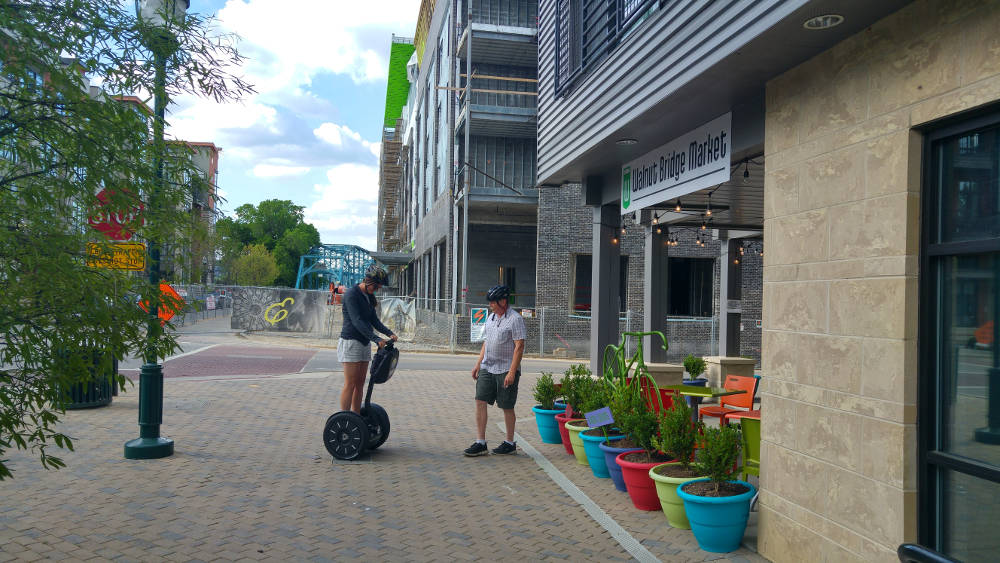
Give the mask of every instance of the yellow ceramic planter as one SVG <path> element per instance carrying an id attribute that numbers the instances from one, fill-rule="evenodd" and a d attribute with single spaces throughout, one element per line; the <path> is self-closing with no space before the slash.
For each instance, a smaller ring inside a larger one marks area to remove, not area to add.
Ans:
<path id="1" fill-rule="evenodd" d="M 589 466 L 589 463 L 584 446 L 583 441 L 580 437 L 580 433 L 590 429 L 586 423 L 586 419 L 573 419 L 568 421 L 565 426 L 570 435 L 570 440 L 574 455 L 579 464 Z"/>

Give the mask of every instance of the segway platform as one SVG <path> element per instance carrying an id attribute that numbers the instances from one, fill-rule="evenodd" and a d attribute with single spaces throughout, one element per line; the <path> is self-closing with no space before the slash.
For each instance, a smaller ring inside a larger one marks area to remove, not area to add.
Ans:
<path id="1" fill-rule="evenodd" d="M 388 415 L 384 408 L 370 401 L 374 385 L 386 383 L 393 376 L 398 360 L 399 352 L 390 340 L 375 355 L 371 363 L 369 381 L 365 399 L 360 415 L 351 411 L 340 411 L 327 418 L 323 433 L 323 439 L 326 449 L 333 457 L 343 460 L 354 460 L 367 451 L 376 449 L 384 443 L 388 437 L 390 429 L 390 423 Z"/>

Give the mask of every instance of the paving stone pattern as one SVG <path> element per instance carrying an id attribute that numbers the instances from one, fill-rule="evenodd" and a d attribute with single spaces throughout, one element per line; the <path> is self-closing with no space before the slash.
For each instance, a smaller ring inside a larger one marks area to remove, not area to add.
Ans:
<path id="1" fill-rule="evenodd" d="M 63 428 L 74 438 L 76 450 L 63 456 L 69 467 L 56 471 L 42 470 L 35 457 L 23 452 L 8 452 L 15 479 L 0 483 L 0 561 L 75 560 L 149 561 L 334 560 L 443 561 L 483 560 L 624 561 L 633 557 L 575 502 L 525 453 L 467 459 L 460 454 L 472 439 L 472 384 L 467 372 L 399 371 L 388 384 L 377 387 L 373 399 L 389 412 L 392 428 L 388 440 L 376 453 L 354 462 L 334 461 L 322 446 L 321 433 L 326 417 L 336 411 L 342 379 L 340 373 L 299 374 L 285 378 L 166 379 L 163 435 L 175 439 L 176 454 L 161 460 L 124 460 L 123 443 L 137 436 L 138 388 L 120 394 L 109 407 L 66 412 Z M 522 391 L 518 432 L 649 551 L 664 561 L 764 561 L 748 550 L 720 555 L 699 550 L 691 532 L 669 528 L 661 512 L 641 512 L 607 479 L 596 479 L 559 445 L 542 444 L 531 416 L 530 392 Z M 491 408 L 488 435 L 491 448 L 500 442 L 500 411 Z M 531 390 L 535 374 L 526 374 L 521 388 Z"/>

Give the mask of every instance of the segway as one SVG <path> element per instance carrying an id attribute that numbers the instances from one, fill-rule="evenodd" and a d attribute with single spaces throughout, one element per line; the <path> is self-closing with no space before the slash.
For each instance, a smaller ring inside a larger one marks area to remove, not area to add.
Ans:
<path id="1" fill-rule="evenodd" d="M 389 417 L 384 408 L 370 401 L 374 385 L 386 383 L 392 376 L 398 362 L 399 351 L 393 347 L 393 341 L 388 341 L 375 355 L 371 364 L 369 382 L 365 398 L 360 415 L 349 410 L 337 412 L 328 418 L 323 433 L 324 445 L 330 454 L 339 460 L 354 460 L 368 450 L 375 450 L 384 443 L 389 435 L 390 427 Z"/>

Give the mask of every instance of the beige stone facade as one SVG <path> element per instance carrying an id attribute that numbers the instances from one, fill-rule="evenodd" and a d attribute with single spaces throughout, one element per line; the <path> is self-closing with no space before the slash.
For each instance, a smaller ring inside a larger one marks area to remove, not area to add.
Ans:
<path id="1" fill-rule="evenodd" d="M 1000 99 L 1000 1 L 918 1 L 768 83 L 766 104 L 765 259 L 761 397 L 767 413 L 763 420 L 760 554 L 774 561 L 894 561 L 898 544 L 916 540 L 917 442 L 916 438 L 918 269 L 922 136 L 915 128 Z"/>

